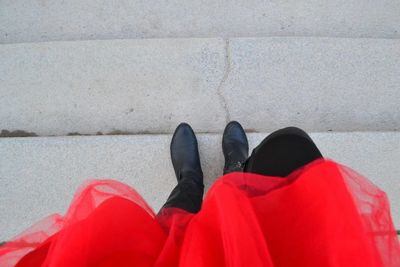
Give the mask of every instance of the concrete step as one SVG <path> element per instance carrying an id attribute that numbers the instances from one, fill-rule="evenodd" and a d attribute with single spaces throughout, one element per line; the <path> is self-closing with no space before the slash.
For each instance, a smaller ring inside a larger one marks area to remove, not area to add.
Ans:
<path id="1" fill-rule="evenodd" d="M 169 144 L 171 135 L 134 135 L 126 136 L 58 137 L 16 138 L 0 138 L 0 210 L 0 240 L 9 239 L 39 219 L 51 213 L 65 211 L 77 187 L 88 178 L 114 178 L 134 186 L 144 197 L 155 210 L 159 209 L 175 184 L 175 178 L 169 156 Z M 397 165 L 400 161 L 400 132 L 353 132 L 351 133 L 315 133 L 311 135 L 325 156 L 336 160 L 349 166 L 365 175 L 387 192 L 390 200 L 395 223 L 400 229 L 400 207 L 398 199 L 400 192 L 400 184 L 398 180 L 400 169 Z M 220 146 L 221 134 L 199 134 L 198 138 L 202 163 L 207 189 L 222 172 L 223 158 Z M 252 148 L 268 134 L 264 133 L 250 133 L 248 137 Z"/>
<path id="2" fill-rule="evenodd" d="M 0 2 L 0 42 L 4 43 L 48 41 L 53 40 L 119 39 L 124 38 L 196 37 L 291 36 L 360 37 L 400 38 L 400 2 L 396 0 L 369 1 L 365 0 L 336 0 L 322 3 L 318 0 L 289 0 L 283 1 L 245 0 L 236 1 L 220 0 L 186 1 L 173 0 L 169 1 L 126 0 L 119 1 L 91 0 L 50 1 L 36 0 L 25 1 L 19 0 L 9 1 Z"/>
<path id="3" fill-rule="evenodd" d="M 233 119 L 240 120 L 249 131 L 267 132 L 289 125 L 297 125 L 310 131 L 390 131 L 400 129 L 400 112 L 398 108 L 400 96 L 400 40 L 377 39 L 303 38 L 233 38 L 224 40 L 219 38 L 157 39 L 56 42 L 0 45 L 0 129 L 11 131 L 20 130 L 46 136 L 52 135 L 112 133 L 170 133 L 179 122 L 188 121 L 200 132 L 221 132 L 225 122 Z M 10 132 L 3 132 L 6 137 Z"/>

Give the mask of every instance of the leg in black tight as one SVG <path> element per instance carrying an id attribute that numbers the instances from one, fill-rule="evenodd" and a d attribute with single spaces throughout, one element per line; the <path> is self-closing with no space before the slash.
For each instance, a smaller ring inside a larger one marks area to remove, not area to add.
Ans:
<path id="1" fill-rule="evenodd" d="M 168 199 L 164 205 L 163 208 L 173 207 L 180 208 L 192 213 L 195 213 L 199 211 L 201 207 L 204 189 L 203 179 L 203 175 L 201 167 L 197 141 L 195 134 L 190 125 L 183 123 L 177 127 L 172 138 L 170 150 L 171 154 L 171 159 L 175 172 L 178 184 L 172 191 Z"/>
<path id="2" fill-rule="evenodd" d="M 182 209 L 192 213 L 196 213 L 200 210 L 202 202 L 204 190 L 204 186 L 190 181 L 186 181 L 182 180 L 178 184 L 172 191 L 167 201 L 164 205 L 163 208 L 173 207 Z"/>
<path id="3" fill-rule="evenodd" d="M 310 137 L 301 129 L 294 127 L 289 127 L 274 132 L 264 139 L 253 151 L 246 163 L 244 171 L 265 175 L 274 176 L 285 177 L 295 170 L 315 160 L 323 157 L 322 155 Z"/>

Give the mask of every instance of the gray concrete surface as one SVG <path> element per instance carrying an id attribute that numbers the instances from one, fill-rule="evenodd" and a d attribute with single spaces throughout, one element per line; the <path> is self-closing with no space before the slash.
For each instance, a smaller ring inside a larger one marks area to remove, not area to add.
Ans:
<path id="1" fill-rule="evenodd" d="M 224 50 L 225 42 L 221 39 L 160 39 L 156 40 L 131 40 L 89 41 L 31 44 L 0 45 L 0 129 L 9 130 L 22 130 L 36 133 L 40 135 L 65 135 L 72 133 L 90 134 L 116 132 L 154 133 L 172 131 L 174 126 L 181 121 L 193 119 L 194 126 L 200 129 L 216 129 L 226 120 L 217 89 L 224 74 L 225 57 Z"/>
<path id="2" fill-rule="evenodd" d="M 175 184 L 174 174 L 169 157 L 169 149 L 170 135 L 135 135 L 131 136 L 119 136 L 28 138 L 0 138 L 0 155 L 0 240 L 4 240 L 12 237 L 42 217 L 55 212 L 64 213 L 77 187 L 88 178 L 114 178 L 135 187 L 156 211 L 162 204 Z M 390 200 L 395 224 L 400 228 L 400 207 L 398 199 L 400 192 L 400 184 L 398 179 L 400 175 L 400 132 L 354 132 L 352 133 L 314 133 L 312 136 L 324 155 L 348 165 L 365 175 L 387 192 Z M 203 168 L 207 187 L 222 173 L 223 158 L 220 146 L 221 134 L 199 134 L 198 137 Z M 263 133 L 251 133 L 249 139 L 252 148 L 267 135 Z"/>
<path id="3" fill-rule="evenodd" d="M 284 37 L 280 38 L 234 38 L 227 40 L 216 38 L 206 39 L 198 38 L 59 42 L 0 45 L 0 130 L 32 132 L 39 135 L 66 135 L 70 133 L 90 134 L 116 132 L 149 133 L 170 133 L 180 121 L 192 122 L 200 132 L 220 132 L 224 122 L 233 119 L 243 121 L 246 128 L 253 131 L 265 132 L 288 125 L 298 125 L 310 131 L 390 131 L 400 129 L 400 113 L 398 108 L 400 101 L 400 40 L 379 39 L 306 38 Z"/>
<path id="4" fill-rule="evenodd" d="M 400 38 L 400 2 L 396 0 L 382 0 L 378 1 L 360 0 L 309 1 L 301 0 L 272 1 L 256 0 L 242 0 L 238 1 L 218 0 L 186 1 L 175 0 L 169 1 L 127 0 L 118 1 L 100 0 L 91 0 L 81 1 L 77 0 L 61 1 L 25 0 L 0 0 L 0 43 L 19 42 L 33 42 L 55 40 L 116 39 L 125 38 L 182 37 L 203 37 L 274 36 L 308 36 Z"/>
<path id="5" fill-rule="evenodd" d="M 230 60 L 229 74 L 222 88 L 230 117 L 244 122 L 245 127 L 263 131 L 268 131 L 291 124 L 313 131 L 400 130 L 400 40 L 366 39 L 315 38 L 242 38 L 230 40 L 229 52 Z"/>

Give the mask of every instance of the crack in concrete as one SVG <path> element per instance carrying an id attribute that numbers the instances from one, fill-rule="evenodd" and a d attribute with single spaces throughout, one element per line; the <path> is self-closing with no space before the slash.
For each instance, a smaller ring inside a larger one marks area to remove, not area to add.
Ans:
<path id="1" fill-rule="evenodd" d="M 225 41 L 224 52 L 225 50 L 225 60 L 224 71 L 223 76 L 217 88 L 217 94 L 219 98 L 219 102 L 220 102 L 222 107 L 225 112 L 225 118 L 227 124 L 231 119 L 231 116 L 229 110 L 226 99 L 223 93 L 223 86 L 225 83 L 230 73 L 231 69 L 231 65 L 230 46 L 230 40 L 228 39 L 224 39 Z"/>

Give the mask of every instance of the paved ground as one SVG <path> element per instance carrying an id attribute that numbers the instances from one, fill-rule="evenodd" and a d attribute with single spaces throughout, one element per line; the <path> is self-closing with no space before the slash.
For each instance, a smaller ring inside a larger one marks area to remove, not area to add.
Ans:
<path id="1" fill-rule="evenodd" d="M 400 37 L 400 2 L 396 0 L 371 1 L 367 0 L 338 0 L 321 2 L 320 0 L 294 0 L 276 1 L 254 0 L 217 0 L 183 1 L 178 0 L 160 1 L 138 0 L 84 0 L 54 1 L 32 0 L 28 1 L 18 0 L 0 2 L 0 42 L 7 43 L 58 40 L 119 39 L 123 38 L 186 37 L 232 37 L 249 36 L 253 37 L 268 36 L 320 36 L 357 38 L 361 37 L 396 38 Z"/>
<path id="2" fill-rule="evenodd" d="M 233 38 L 226 40 L 219 38 L 197 39 L 162 39 L 62 42 L 0 45 L 0 130 L 22 130 L 40 135 L 66 135 L 70 133 L 90 134 L 115 132 L 146 133 L 170 133 L 178 123 L 185 120 L 193 122 L 193 126 L 201 132 L 222 132 L 224 123 L 234 118 L 244 123 L 244 127 L 252 131 L 265 132 L 289 125 L 297 125 L 309 131 L 391 131 L 400 129 L 400 113 L 398 108 L 400 96 L 400 41 L 385 39 L 298 38 Z"/>
<path id="3" fill-rule="evenodd" d="M 89 178 L 113 178 L 128 183 L 139 191 L 156 211 L 166 199 L 175 182 L 174 174 L 169 157 L 169 149 L 170 135 L 133 135 L 129 136 L 60 137 L 6 138 L 0 139 L 0 149 L 1 153 L 0 164 L 0 218 L 0 240 L 5 240 L 15 235 L 42 217 L 55 212 L 65 212 L 73 193 L 82 182 Z M 400 229 L 400 206 L 398 200 L 400 189 L 398 163 L 400 159 L 400 148 L 399 144 L 400 132 L 354 132 L 352 133 L 313 133 L 312 136 L 324 155 L 348 165 L 368 177 L 388 193 L 391 203 L 395 223 Z M 207 188 L 222 172 L 223 158 L 220 146 L 221 134 L 198 134 L 202 162 Z M 267 134 L 261 133 L 250 133 L 249 138 L 252 148 Z"/>

